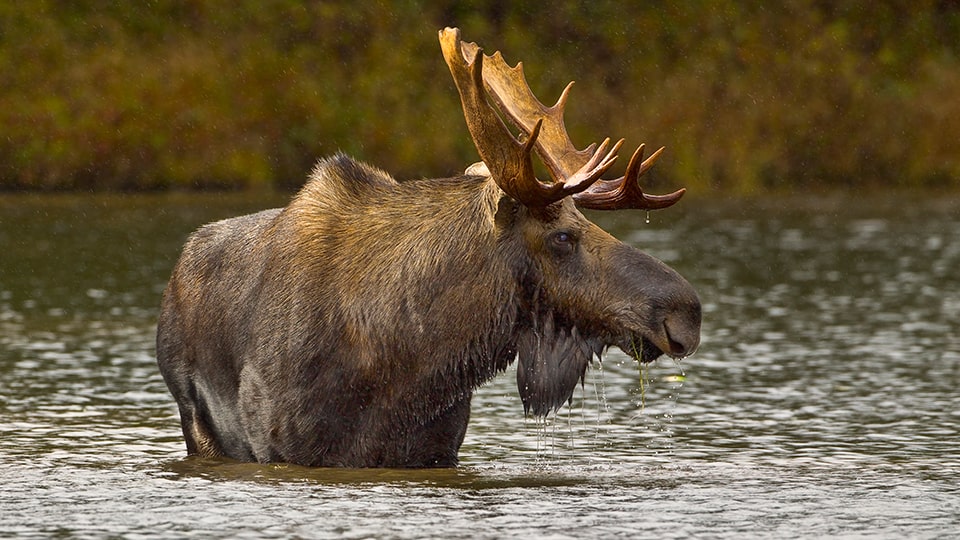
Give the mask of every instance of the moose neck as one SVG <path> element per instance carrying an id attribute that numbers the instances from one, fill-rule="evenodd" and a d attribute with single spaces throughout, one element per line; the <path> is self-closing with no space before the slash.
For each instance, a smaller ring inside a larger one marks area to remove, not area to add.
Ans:
<path id="1" fill-rule="evenodd" d="M 424 396 L 468 396 L 472 390 L 506 367 L 515 358 L 516 326 L 520 300 L 516 277 L 515 246 L 499 234 L 495 216 L 502 192 L 489 178 L 467 176 L 453 179 L 396 181 L 375 171 L 355 170 L 362 165 L 343 158 L 319 166 L 311 181 L 287 209 L 285 223 L 298 229 L 294 236 L 300 239 L 291 256 L 300 260 L 292 266 L 312 273 L 310 298 L 324 298 L 324 305 L 313 307 L 305 315 L 348 355 L 339 361 L 350 364 L 351 376 L 369 385 L 391 380 L 394 387 L 417 392 L 431 385 L 443 384 L 450 392 L 424 392 Z M 398 417 L 413 408 L 418 417 L 449 404 L 418 401 L 396 394 Z M 387 409 L 396 403 L 381 403 Z M 303 359 L 306 363 L 323 359 Z"/>

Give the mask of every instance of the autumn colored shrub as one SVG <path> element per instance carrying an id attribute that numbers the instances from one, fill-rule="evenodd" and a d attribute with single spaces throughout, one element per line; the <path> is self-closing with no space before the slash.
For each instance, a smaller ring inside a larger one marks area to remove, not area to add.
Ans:
<path id="1" fill-rule="evenodd" d="M 532 88 L 547 101 L 555 99 L 569 80 L 576 79 L 566 124 L 580 145 L 608 136 L 669 147 L 650 182 L 736 192 L 860 186 L 957 188 L 960 182 L 960 3 L 939 1 L 838 3 L 796 0 L 779 3 L 720 1 L 661 6 L 654 3 L 557 1 L 550 4 L 486 0 L 467 5 L 453 1 L 329 2 L 196 0 L 119 3 L 89 0 L 72 2 L 36 1 L 0 5 L 0 189 L 64 190 L 245 189 L 298 187 L 317 158 L 342 150 L 403 177 L 452 175 L 477 159 L 462 121 L 458 99 L 436 44 L 436 31 L 443 26 L 461 26 L 465 38 L 504 52 L 509 63 L 523 60 Z"/>

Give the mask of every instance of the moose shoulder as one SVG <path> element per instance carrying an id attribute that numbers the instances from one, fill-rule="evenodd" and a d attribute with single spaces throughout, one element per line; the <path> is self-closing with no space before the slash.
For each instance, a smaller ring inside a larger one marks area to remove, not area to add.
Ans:
<path id="1" fill-rule="evenodd" d="M 642 362 L 667 354 L 677 358 L 692 354 L 699 342 L 701 307 L 692 286 L 665 264 L 620 242 L 586 219 L 577 209 L 661 208 L 674 203 L 683 192 L 654 197 L 641 192 L 637 181 L 659 154 L 644 161 L 642 144 L 619 180 L 600 180 L 615 158 L 621 143 L 577 150 L 564 132 L 562 116 L 567 91 L 555 107 L 546 108 L 531 94 L 519 67 L 509 68 L 498 54 L 487 58 L 475 44 L 461 42 L 458 29 L 440 31 L 441 47 L 461 97 L 468 128 L 483 161 L 459 178 L 397 181 L 384 172 L 341 155 L 321 161 L 289 206 L 208 224 L 189 237 L 163 296 L 157 339 L 158 365 L 178 405 L 188 453 L 264 462 L 285 462 L 316 466 L 453 467 L 467 427 L 473 390 L 518 359 L 518 386 L 527 414 L 547 415 L 567 402 L 593 357 L 613 345 Z M 538 154 L 552 177 L 547 183 L 533 176 L 532 153 Z M 524 135 L 517 141 L 490 102 Z"/>

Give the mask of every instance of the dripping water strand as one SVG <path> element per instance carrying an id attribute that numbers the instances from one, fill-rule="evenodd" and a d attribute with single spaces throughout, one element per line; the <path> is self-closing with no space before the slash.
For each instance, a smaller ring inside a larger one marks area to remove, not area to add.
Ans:
<path id="1" fill-rule="evenodd" d="M 686 376 L 684 371 L 678 360 L 673 359 L 674 366 L 679 372 L 679 374 L 670 375 L 664 379 L 674 384 L 670 394 L 667 397 L 668 407 L 664 414 L 666 426 L 665 430 L 672 441 L 673 430 L 674 412 L 679 401 L 680 394 L 684 384 Z"/>
<path id="2" fill-rule="evenodd" d="M 602 419 L 603 414 L 609 410 L 607 402 L 605 384 L 604 372 L 602 362 L 598 362 L 598 366 L 599 380 L 594 383 L 594 388 L 597 410 L 594 437 L 596 443 L 600 442 Z"/>

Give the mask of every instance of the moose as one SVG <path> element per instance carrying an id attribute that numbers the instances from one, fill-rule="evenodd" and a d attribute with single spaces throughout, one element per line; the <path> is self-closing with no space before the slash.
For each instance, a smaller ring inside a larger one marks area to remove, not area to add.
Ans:
<path id="1" fill-rule="evenodd" d="M 579 209 L 661 209 L 676 203 L 685 190 L 659 196 L 643 193 L 638 181 L 664 149 L 646 158 L 641 144 L 620 179 L 603 180 L 624 141 L 575 148 L 564 127 L 563 114 L 570 85 L 552 108 L 544 106 L 531 92 L 520 64 L 511 68 L 498 53 L 487 57 L 476 44 L 462 41 L 458 28 L 439 31 L 442 52 L 460 96 L 468 129 L 481 159 L 456 178 L 397 180 L 383 171 L 340 154 L 321 160 L 288 206 L 203 225 L 189 237 L 163 294 L 157 332 L 157 364 L 178 406 L 188 455 L 330 467 L 455 467 L 468 424 L 472 391 L 516 361 L 518 387 L 526 414 L 544 417 L 565 406 L 591 363 L 613 345 L 640 362 L 650 362 L 664 354 L 678 359 L 694 353 L 700 340 L 701 307 L 697 294 L 686 280 L 662 262 L 619 241 L 586 218 Z M 534 176 L 534 153 L 551 178 L 546 182 Z"/>

